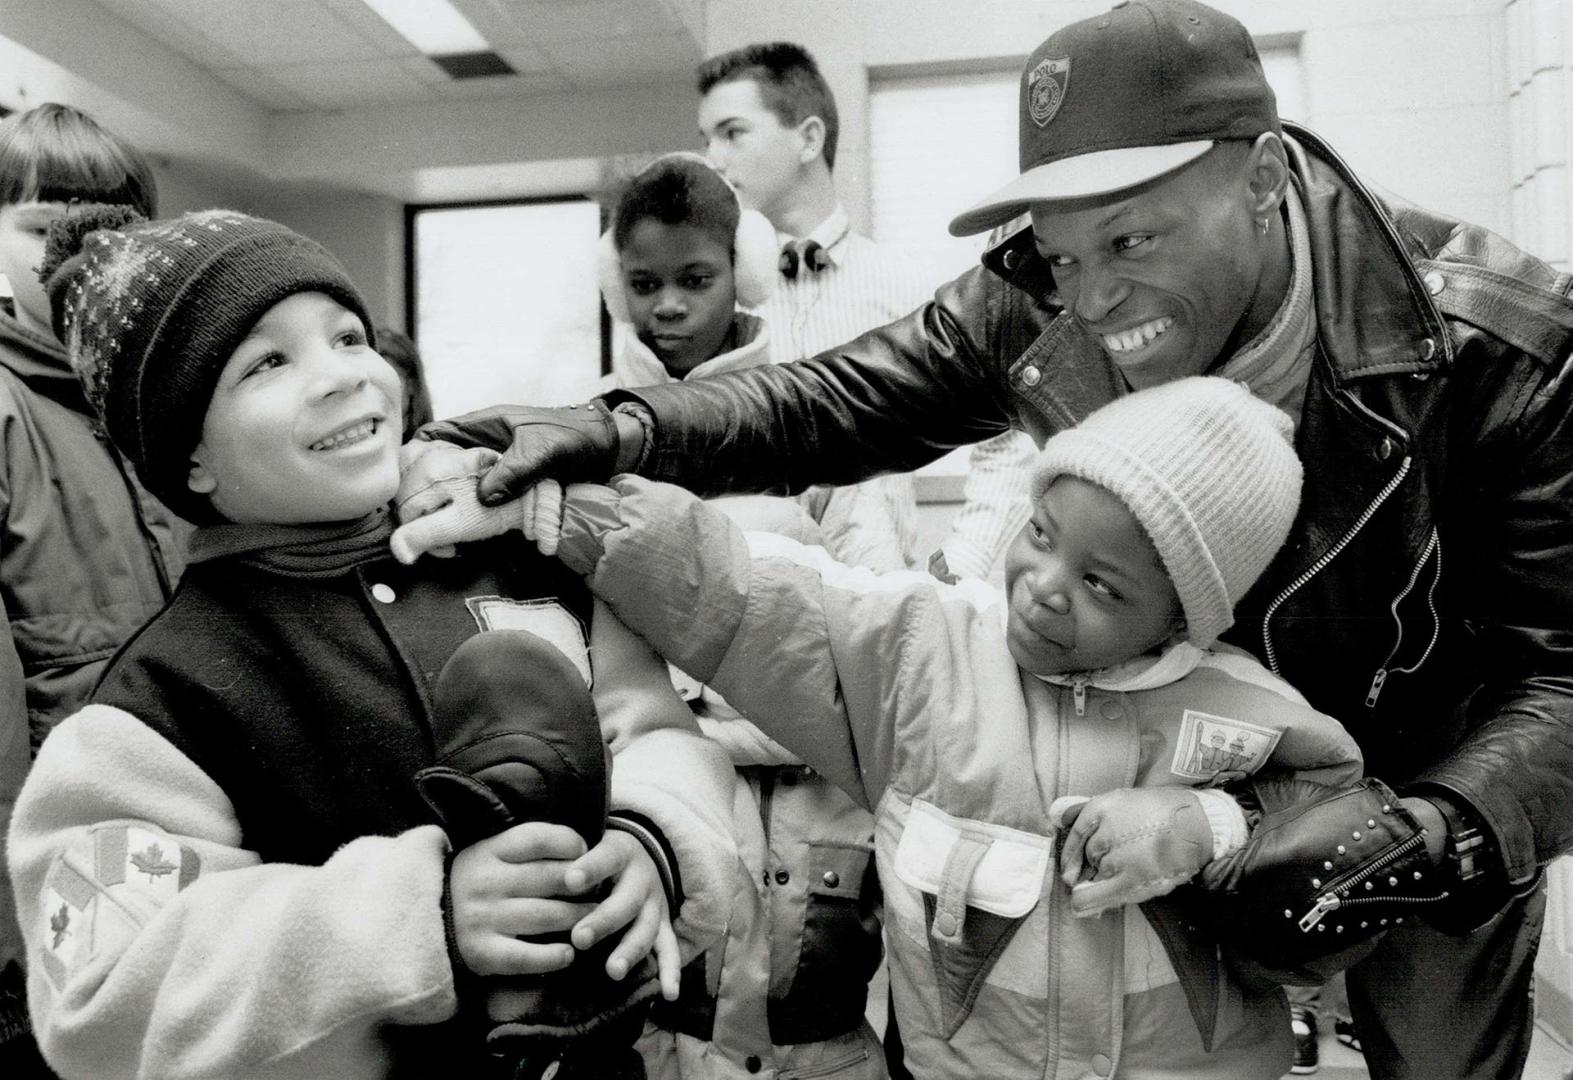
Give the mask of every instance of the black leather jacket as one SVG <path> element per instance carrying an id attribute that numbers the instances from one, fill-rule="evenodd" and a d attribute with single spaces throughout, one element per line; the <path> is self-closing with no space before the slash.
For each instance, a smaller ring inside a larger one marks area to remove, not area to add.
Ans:
<path id="1" fill-rule="evenodd" d="M 1309 219 L 1319 346 L 1296 443 L 1307 468 L 1302 507 L 1290 540 L 1256 588 L 1241 601 L 1230 638 L 1256 654 L 1349 728 L 1365 752 L 1368 772 L 1406 791 L 1442 790 L 1476 812 L 1496 838 L 1509 886 L 1535 881 L 1539 865 L 1573 847 L 1573 377 L 1571 280 L 1487 231 L 1372 193 L 1316 135 L 1286 123 L 1291 161 Z M 1052 301 L 1052 275 L 1035 251 L 1029 229 L 1003 242 L 914 314 L 806 362 L 633 394 L 654 413 L 656 439 L 639 471 L 707 493 L 767 487 L 784 492 L 918 467 L 951 449 L 1017 426 L 1041 441 L 1121 392 L 1118 374 L 1097 345 Z"/>

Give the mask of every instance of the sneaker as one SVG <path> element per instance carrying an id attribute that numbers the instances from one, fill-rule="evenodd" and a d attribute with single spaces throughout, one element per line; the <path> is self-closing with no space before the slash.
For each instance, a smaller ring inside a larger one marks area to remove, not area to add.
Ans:
<path id="1" fill-rule="evenodd" d="M 1338 1042 L 1358 1052 L 1362 1051 L 1361 1043 L 1353 1020 L 1341 1017 L 1336 1017 L 1334 1023 L 1334 1034 Z"/>
<path id="2" fill-rule="evenodd" d="M 1317 1021 L 1314 1013 L 1305 1005 L 1291 1005 L 1291 1025 L 1294 1038 L 1294 1052 L 1291 1073 L 1297 1075 L 1305 1075 L 1317 1072 L 1319 1068 L 1319 1053 L 1317 1041 Z"/>

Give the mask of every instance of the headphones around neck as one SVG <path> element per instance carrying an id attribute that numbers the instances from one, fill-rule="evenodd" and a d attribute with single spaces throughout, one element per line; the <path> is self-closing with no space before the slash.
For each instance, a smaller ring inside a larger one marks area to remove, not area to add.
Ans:
<path id="1" fill-rule="evenodd" d="M 790 243 L 783 248 L 780 255 L 779 264 L 780 273 L 789 280 L 795 280 L 799 272 L 800 264 L 808 272 L 818 272 L 824 270 L 830 263 L 828 252 L 817 240 L 808 240 L 802 247 L 801 258 L 796 244 Z"/>

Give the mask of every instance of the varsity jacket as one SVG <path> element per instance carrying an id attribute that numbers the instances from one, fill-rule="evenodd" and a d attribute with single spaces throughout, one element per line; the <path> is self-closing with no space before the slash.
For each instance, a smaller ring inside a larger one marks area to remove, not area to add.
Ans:
<path id="1" fill-rule="evenodd" d="M 443 925 L 447 840 L 417 796 L 412 774 L 435 759 L 429 722 L 432 684 L 454 647 L 482 629 L 525 628 L 561 647 L 592 685 L 597 677 L 586 634 L 590 603 L 582 587 L 548 559 L 511 557 L 493 545 L 481 547 L 407 568 L 376 552 L 326 576 L 295 576 L 233 557 L 193 564 L 173 600 L 114 660 L 90 705 L 67 720 L 47 739 L 21 795 L 10 835 L 12 875 L 28 946 L 30 1007 L 41 1048 L 64 1077 L 357 1077 L 423 1075 L 464 1067 L 476 1036 L 457 1031 L 454 967 Z M 654 852 L 682 893 L 676 925 L 690 955 L 724 926 L 732 851 L 727 827 L 731 776 L 725 758 L 692 729 L 640 731 L 642 717 L 631 712 L 602 716 L 614 756 L 612 806 L 666 841 Z"/>
<path id="2" fill-rule="evenodd" d="M 1288 1064 L 1288 1025 L 1281 994 L 1274 988 L 1247 990 L 1219 963 L 1213 943 L 1175 942 L 1135 909 L 1098 919 L 1074 918 L 1057 868 L 1049 807 L 1060 796 L 1095 794 L 1140 784 L 1204 784 L 1256 773 L 1294 770 L 1328 785 L 1346 785 L 1359 775 L 1360 755 L 1345 731 L 1240 651 L 1205 654 L 1148 684 L 1089 679 L 1058 687 L 1018 670 L 1006 644 L 1003 594 L 976 581 L 948 587 L 917 571 L 878 575 L 836 564 L 819 550 L 768 533 L 743 534 L 715 510 L 681 489 L 624 476 L 608 487 L 570 487 L 559 554 L 632 627 L 677 664 L 718 689 L 763 730 L 873 809 L 895 1005 L 908 1062 L 917 1076 L 1061 1078 L 1119 1074 L 1275 1078 Z"/>

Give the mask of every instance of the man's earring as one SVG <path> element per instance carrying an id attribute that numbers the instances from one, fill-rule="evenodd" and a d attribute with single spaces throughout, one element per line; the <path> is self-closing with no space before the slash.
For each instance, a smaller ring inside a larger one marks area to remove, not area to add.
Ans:
<path id="1" fill-rule="evenodd" d="M 1269 234 L 1269 219 L 1265 218 L 1261 218 L 1258 222 L 1262 235 L 1265 236 Z"/>

